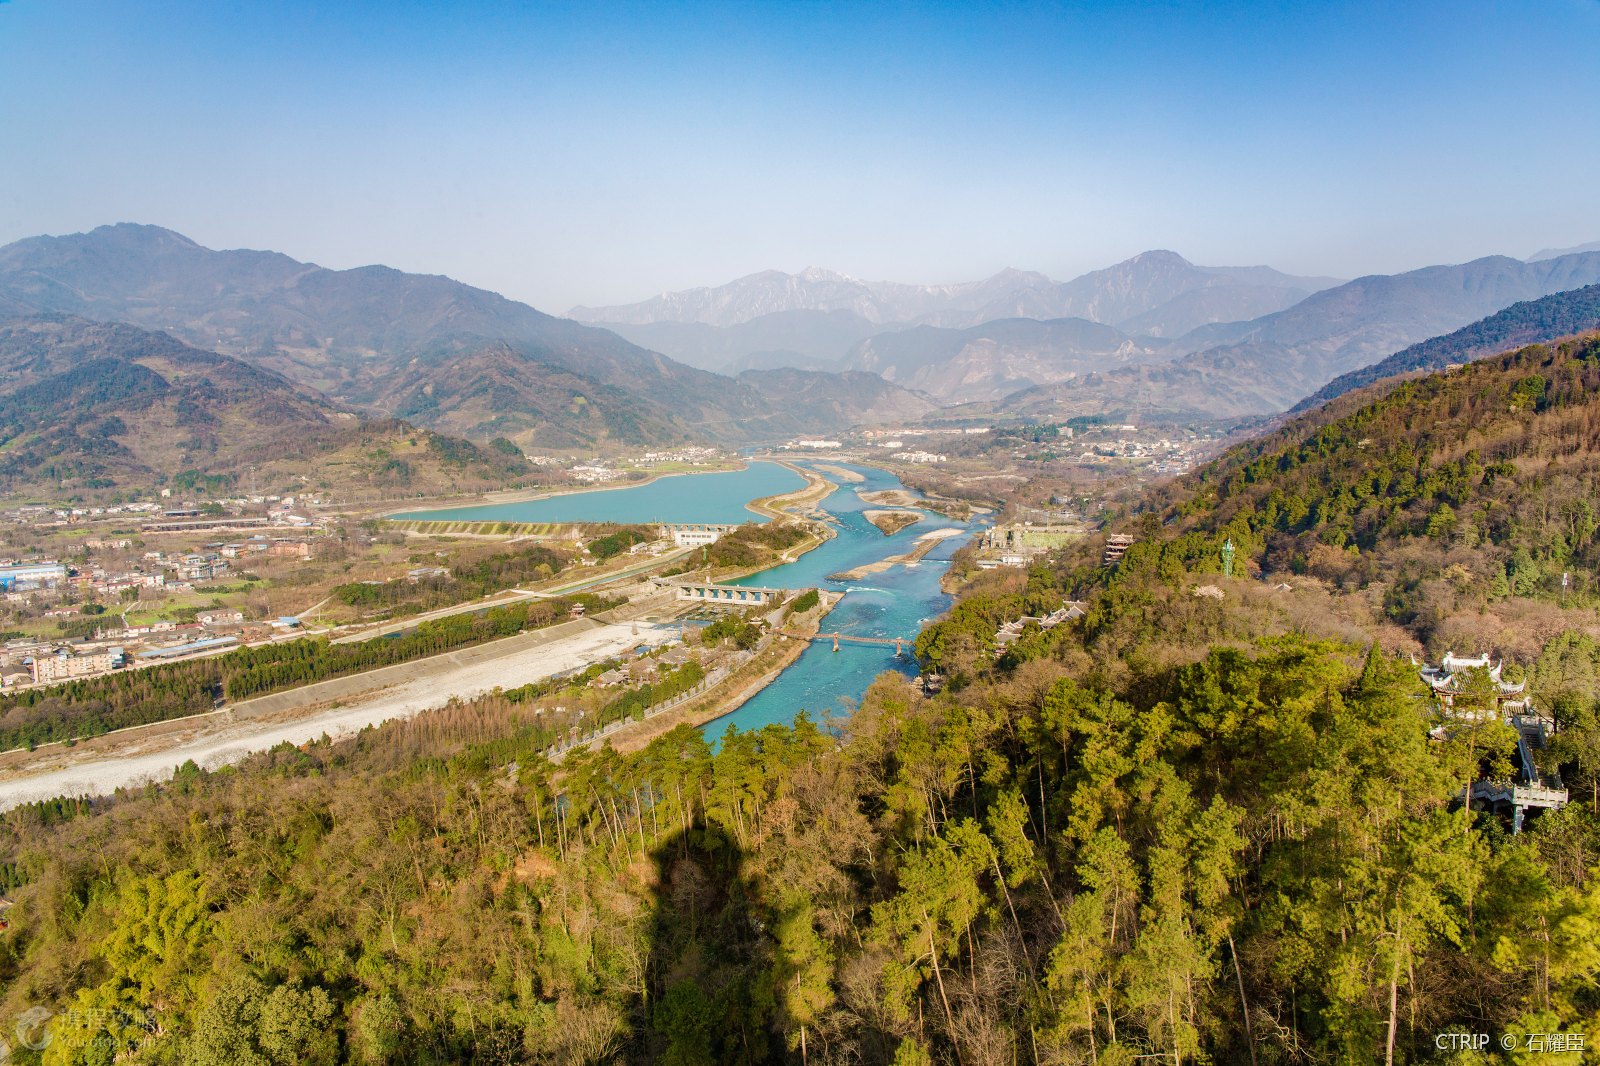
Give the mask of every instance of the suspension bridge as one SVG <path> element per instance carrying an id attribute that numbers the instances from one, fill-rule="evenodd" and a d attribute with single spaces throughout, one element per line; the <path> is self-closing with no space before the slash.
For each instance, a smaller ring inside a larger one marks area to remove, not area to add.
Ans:
<path id="1" fill-rule="evenodd" d="M 894 646 L 896 657 L 903 657 L 914 644 L 914 638 L 890 638 L 861 636 L 837 632 L 831 633 L 820 632 L 813 634 L 787 630 L 778 630 L 782 635 L 793 638 L 821 642 L 831 642 L 835 652 L 839 651 L 841 643 L 884 646 Z"/>

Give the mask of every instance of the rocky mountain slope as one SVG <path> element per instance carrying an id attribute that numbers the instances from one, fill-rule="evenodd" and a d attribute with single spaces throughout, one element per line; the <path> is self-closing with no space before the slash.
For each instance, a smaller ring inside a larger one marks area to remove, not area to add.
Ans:
<path id="1" fill-rule="evenodd" d="M 15 492 L 49 489 L 52 494 L 169 486 L 242 491 L 247 471 L 264 487 L 296 484 L 330 488 L 346 498 L 379 490 L 434 490 L 455 485 L 502 484 L 530 471 L 517 449 L 483 448 L 396 422 L 372 423 L 277 374 L 224 355 L 191 347 L 164 333 L 56 314 L 8 319 L 0 323 L 0 487 Z"/>
<path id="2" fill-rule="evenodd" d="M 1295 406 L 1290 413 L 1298 413 L 1327 402 L 1343 394 L 1384 379 L 1419 371 L 1436 371 L 1457 363 L 1463 363 L 1516 346 L 1550 341 L 1566 336 L 1600 328 L 1600 285 L 1593 285 L 1528 301 L 1522 301 L 1459 330 L 1411 346 L 1379 362 L 1340 376 Z"/>
<path id="3" fill-rule="evenodd" d="M 775 413 L 766 424 L 792 432 L 823 432 L 827 426 L 849 426 L 879 422 L 913 422 L 938 409 L 939 405 L 928 397 L 885 380 L 877 374 L 858 371 L 832 373 L 786 368 L 747 370 L 739 375 L 739 382 L 758 391 L 776 411 L 788 412 L 788 417 Z"/>

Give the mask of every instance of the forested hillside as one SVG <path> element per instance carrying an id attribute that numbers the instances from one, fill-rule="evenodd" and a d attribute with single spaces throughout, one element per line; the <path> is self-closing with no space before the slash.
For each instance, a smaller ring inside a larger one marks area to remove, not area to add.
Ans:
<path id="1" fill-rule="evenodd" d="M 1208 466 L 1122 520 L 1143 538 L 1116 568 L 1103 567 L 1094 538 L 1029 571 L 977 572 L 950 616 L 925 630 L 917 652 L 946 682 L 932 697 L 896 674 L 879 679 L 851 719 L 729 735 L 716 747 L 683 728 L 636 754 L 540 755 L 550 738 L 520 703 L 496 695 L 304 751 L 284 748 L 212 775 L 187 767 L 173 784 L 103 802 L 39 806 L 6 814 L 0 860 L 11 887 L 0 962 L 5 1017 L 38 1005 L 53 1013 L 46 1062 L 310 1062 L 1033 1063 L 1577 1063 L 1577 1056 L 1527 1055 L 1529 1034 L 1600 1032 L 1600 650 L 1587 586 L 1562 591 L 1552 568 L 1592 563 L 1594 522 L 1584 518 L 1600 418 L 1600 345 L 1581 340 L 1517 353 L 1364 400 L 1352 395 Z M 1458 804 L 1464 784 L 1506 755 L 1494 733 L 1448 729 L 1401 651 L 1442 639 L 1399 590 L 1404 573 L 1479 600 L 1493 617 L 1534 619 L 1552 635 L 1508 660 L 1563 726 L 1546 757 L 1575 799 L 1519 832 Z M 996 646 L 997 626 L 1070 600 L 1084 600 L 1087 617 Z M 1437 1036 L 1489 1032 L 1496 1040 L 1476 1059 L 1440 1051 Z M 1221 540 L 1237 544 L 1236 576 L 1221 575 Z"/>
<path id="2" fill-rule="evenodd" d="M 1592 605 L 1600 553 L 1600 336 L 1532 346 L 1445 373 L 1403 383 L 1386 394 L 1355 393 L 1230 453 L 1151 500 L 1144 524 L 1158 523 L 1169 535 L 1136 548 L 1130 564 L 1218 569 L 1219 538 L 1230 534 L 1244 557 L 1268 571 L 1308 574 L 1347 589 L 1381 589 L 1388 614 L 1427 641 L 1441 625 L 1457 627 L 1442 637 L 1497 639 L 1497 635 L 1460 631 L 1465 617 L 1497 618 L 1497 606 L 1512 596 Z"/>

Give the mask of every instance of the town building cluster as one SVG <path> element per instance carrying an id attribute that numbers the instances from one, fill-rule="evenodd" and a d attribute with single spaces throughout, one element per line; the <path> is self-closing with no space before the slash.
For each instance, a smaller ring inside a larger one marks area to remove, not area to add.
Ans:
<path id="1" fill-rule="evenodd" d="M 738 527 L 730 524 L 699 523 L 689 524 L 663 524 L 658 527 L 658 538 L 662 546 L 668 543 L 675 547 L 704 547 L 714 543 L 725 533 Z M 656 546 L 649 544 L 634 545 L 634 549 L 651 550 Z"/>
<path id="2" fill-rule="evenodd" d="M 118 615 L 105 614 L 105 624 L 89 635 L 67 639 L 15 638 L 0 646 L 0 685 L 6 690 L 91 677 L 121 669 L 212 653 L 242 644 L 258 641 L 298 629 L 299 619 L 281 618 L 268 621 L 249 621 L 237 608 L 200 612 L 192 623 L 159 621 L 144 625 L 124 625 Z"/>
<path id="3" fill-rule="evenodd" d="M 626 476 L 626 472 L 608 464 L 602 460 L 594 461 L 573 466 L 570 472 L 575 481 L 587 484 L 600 484 L 621 480 Z"/>
<path id="4" fill-rule="evenodd" d="M 48 684 L 101 674 L 142 662 L 172 659 L 269 637 L 299 624 L 293 619 L 249 622 L 240 610 L 229 608 L 200 611 L 192 623 L 165 621 L 130 625 L 116 607 L 193 591 L 207 583 L 231 579 L 237 562 L 257 558 L 300 560 L 311 558 L 315 547 L 309 536 L 277 537 L 260 534 L 236 541 L 212 543 L 191 551 L 148 551 L 114 565 L 70 565 L 54 559 L 0 561 L 0 597 L 25 609 L 42 609 L 41 617 L 62 624 L 61 637 L 16 637 L 0 648 L 0 685 L 8 689 L 24 685 Z M 130 538 L 104 537 L 86 539 L 83 546 L 92 551 L 128 553 L 135 547 Z"/>
<path id="5" fill-rule="evenodd" d="M 7 524 L 29 526 L 62 526 L 87 519 L 113 519 L 122 515 L 143 516 L 162 510 L 161 505 L 153 502 L 135 502 L 115 505 L 88 507 L 60 507 L 38 504 L 20 506 L 0 511 L 0 520 Z"/>
<path id="6" fill-rule="evenodd" d="M 1181 472 L 1191 468 L 1198 455 L 1188 445 L 1165 438 L 1149 441 L 1132 438 L 1119 438 L 1093 443 L 1084 449 L 1077 458 L 1080 462 L 1089 464 L 1108 459 L 1133 460 L 1152 460 L 1155 467 L 1164 468 L 1169 472 Z"/>
<path id="7" fill-rule="evenodd" d="M 818 438 L 795 438 L 780 447 L 785 451 L 832 451 L 844 449 L 869 448 L 893 451 L 891 458 L 910 463 L 939 463 L 948 461 L 949 456 L 922 449 L 907 449 L 907 441 L 930 436 L 946 438 L 988 433 L 992 427 L 917 428 L 907 427 L 864 429 L 851 433 L 844 439 Z"/>
<path id="8" fill-rule="evenodd" d="M 672 463 L 700 464 L 716 461 L 721 455 L 720 450 L 712 447 L 696 446 L 687 446 L 675 449 L 644 452 L 637 461 L 641 465 L 652 465 Z"/>

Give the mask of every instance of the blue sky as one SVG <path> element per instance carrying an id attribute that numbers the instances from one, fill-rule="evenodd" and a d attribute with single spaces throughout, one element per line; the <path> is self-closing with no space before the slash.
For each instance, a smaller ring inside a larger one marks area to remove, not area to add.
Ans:
<path id="1" fill-rule="evenodd" d="M 1294 272 L 1352 276 L 1600 240 L 1600 80 L 1598 0 L 1410 3 L 706 4 L 109 3 L 14 0 L 0 4 L 0 242 L 128 220 L 166 225 L 213 247 L 268 247 L 336 268 L 374 262 L 457 277 L 559 313 L 574 303 L 622 302 L 765 269 L 823 265 L 862 277 L 921 282 L 969 280 L 1011 265 L 1068 277 L 1159 246 L 1211 265 L 1267 263 Z"/>

